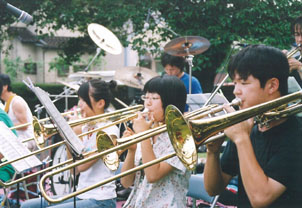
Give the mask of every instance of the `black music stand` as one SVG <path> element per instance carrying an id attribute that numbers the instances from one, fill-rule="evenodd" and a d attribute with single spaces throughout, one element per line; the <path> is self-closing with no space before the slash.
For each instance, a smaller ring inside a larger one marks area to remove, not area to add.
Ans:
<path id="1" fill-rule="evenodd" d="M 65 142 L 66 146 L 70 152 L 74 161 L 83 158 L 82 151 L 83 153 L 84 147 L 84 146 L 82 142 L 75 133 L 64 118 L 62 116 L 53 103 L 50 99 L 48 94 L 40 88 L 39 87 L 35 87 L 29 78 L 28 79 L 28 83 L 24 81 L 23 82 L 27 85 L 29 89 L 31 89 L 40 101 L 45 108 L 47 112 L 57 129 L 61 136 Z M 74 196 L 74 207 L 76 207 L 76 199 Z M 75 166 L 73 169 L 74 175 L 75 173 Z M 75 188 L 75 182 L 74 184 L 74 190 Z"/>

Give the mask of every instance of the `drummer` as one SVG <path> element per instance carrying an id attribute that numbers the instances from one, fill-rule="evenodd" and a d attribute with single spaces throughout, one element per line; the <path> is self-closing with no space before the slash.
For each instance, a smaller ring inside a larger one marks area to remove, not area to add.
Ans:
<path id="1" fill-rule="evenodd" d="M 187 93 L 188 95 L 189 93 L 189 84 L 190 76 L 185 72 L 184 71 L 186 61 L 184 57 L 178 56 L 173 56 L 166 53 L 163 53 L 163 54 L 161 58 L 161 63 L 165 70 L 166 74 L 171 75 L 177 76 L 180 80 L 182 80 L 185 85 Z M 196 77 L 192 76 L 192 81 L 191 86 L 192 84 L 191 93 L 192 94 L 196 94 L 201 93 L 203 92 L 200 83 Z"/>
<path id="2" fill-rule="evenodd" d="M 189 91 L 190 85 L 189 87 L 190 81 L 190 76 L 185 72 L 184 71 L 186 61 L 184 57 L 178 56 L 174 56 L 170 55 L 167 53 L 163 53 L 162 57 L 161 58 L 161 63 L 165 70 L 166 74 L 171 75 L 177 76 L 185 85 L 187 94 L 190 94 Z M 196 77 L 192 76 L 191 85 L 191 94 L 195 94 L 203 93 L 201 85 L 199 81 Z M 185 110 L 185 112 L 188 111 L 188 105 L 186 105 Z"/>

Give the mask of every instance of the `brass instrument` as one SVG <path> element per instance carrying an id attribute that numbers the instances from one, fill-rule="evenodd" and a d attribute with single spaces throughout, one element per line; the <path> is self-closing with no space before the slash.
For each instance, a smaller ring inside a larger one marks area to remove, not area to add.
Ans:
<path id="1" fill-rule="evenodd" d="M 32 125 L 32 122 L 27 122 L 29 123 L 22 124 L 15 126 L 11 127 L 10 129 L 12 130 L 22 128 L 27 126 Z M 79 108 L 74 111 L 70 111 L 62 113 L 60 114 L 63 116 L 65 116 L 75 112 L 75 111 L 77 112 L 81 110 Z M 48 118 L 44 118 L 37 121 L 40 123 L 45 122 L 50 120 L 52 118 L 46 117 Z M 32 117 L 35 118 L 37 117 Z"/>
<path id="2" fill-rule="evenodd" d="M 35 125 L 40 125 L 41 123 L 49 121 L 52 118 L 49 118 L 49 117 L 38 120 L 35 116 L 33 116 L 33 120 L 34 121 L 23 124 L 21 124 L 16 126 L 10 127 L 10 130 L 14 130 L 25 127 L 30 125 L 34 125 L 33 126 L 35 130 Z M 22 140 L 22 143 L 25 143 L 34 140 L 36 144 L 39 149 L 43 148 L 45 141 L 43 137 L 39 137 L 37 134 L 39 133 L 34 131 L 34 137 L 25 139 Z M 68 115 L 72 113 L 74 113 L 74 111 L 70 111 L 66 112 L 60 114 L 63 116 L 64 116 Z M 76 112 L 80 111 L 79 107 L 77 110 L 76 108 Z"/>
<path id="3" fill-rule="evenodd" d="M 62 168 L 48 173 L 43 176 L 40 181 L 40 187 L 42 194 L 46 200 L 52 203 L 57 203 L 83 193 L 99 186 L 103 185 L 116 179 L 132 173 L 138 170 L 148 167 L 152 165 L 170 158 L 176 156 L 176 152 L 163 157 L 147 163 L 143 165 L 130 170 L 126 171 L 125 172 L 109 178 L 94 185 L 62 197 L 54 199 L 48 196 L 44 189 L 43 184 L 47 178 L 85 163 L 98 158 L 103 157 L 110 153 L 115 152 L 122 149 L 126 149 L 130 146 L 138 143 L 142 141 L 151 137 L 167 131 L 166 125 L 162 125 L 155 128 L 142 132 L 136 134 L 128 137 L 119 139 L 117 140 L 118 144 L 117 146 L 114 145 L 110 137 L 106 133 L 102 132 L 98 132 L 97 141 L 98 153 L 95 154 L 87 158 L 77 161 L 70 165 L 66 166 Z M 186 115 L 186 118 L 200 118 L 212 114 L 216 113 L 222 110 L 222 107 L 217 105 L 210 105 L 197 110 L 190 112 Z M 187 159 L 189 163 L 195 164 L 197 159 L 197 154 L 192 157 Z M 231 105 L 238 105 L 240 101 L 236 100 L 231 103 Z"/>
<path id="4" fill-rule="evenodd" d="M 73 123 L 82 124 L 86 122 L 92 122 L 99 119 L 104 119 L 106 118 L 117 119 L 111 123 L 106 125 L 78 135 L 80 137 L 90 134 L 120 123 L 133 119 L 136 115 L 137 111 L 143 108 L 143 105 L 134 106 L 115 111 L 87 118 L 78 120 Z M 72 158 L 54 166 L 49 167 L 31 174 L 13 181 L 4 183 L 0 181 L 0 186 L 7 187 L 11 186 L 18 183 L 31 177 L 36 176 L 49 171 L 56 168 L 72 163 L 73 162 Z M 0 168 L 13 163 L 31 156 L 39 154 L 44 151 L 55 148 L 64 144 L 65 144 L 64 140 L 40 149 L 25 155 L 19 158 L 5 162 L 0 164 Z M 118 157 L 116 152 L 112 153 L 114 154 L 109 155 L 104 158 L 104 162 L 109 169 L 114 170 L 118 169 Z M 92 152 L 84 153 L 83 156 L 86 157 L 94 153 L 96 151 Z M 117 117 L 123 117 L 118 120 Z M 32 138 L 26 140 L 32 140 Z"/>
<path id="5" fill-rule="evenodd" d="M 113 121 L 129 116 L 127 115 L 132 115 L 143 108 L 143 105 L 137 105 L 131 107 L 125 108 L 111 112 L 106 113 L 86 118 L 82 118 L 77 120 L 71 121 L 68 124 L 72 127 L 73 127 L 87 123 L 97 122 L 101 120 L 113 120 Z M 32 123 L 34 132 L 34 136 L 33 138 L 29 138 L 23 141 L 24 142 L 31 140 L 35 140 L 37 145 L 39 149 L 43 149 L 46 140 L 45 137 L 49 137 L 57 133 L 57 131 L 56 127 L 52 124 L 46 124 L 42 125 L 40 120 L 39 120 L 35 117 L 34 116 Z M 94 130 L 94 132 L 96 131 L 98 130 Z"/>
<path id="6" fill-rule="evenodd" d="M 178 156 L 179 158 L 187 168 L 191 170 L 195 168 L 197 157 L 196 145 L 200 145 L 213 135 L 225 128 L 255 116 L 276 108 L 283 105 L 302 98 L 302 91 L 301 91 L 261 104 L 242 110 L 225 115 L 206 119 L 194 120 L 186 121 L 195 114 L 195 118 L 199 117 L 196 112 L 188 115 L 185 119 L 177 108 L 171 105 L 167 107 L 165 116 L 166 124 L 131 136 L 126 139 L 129 141 L 109 149 L 99 149 L 100 152 L 89 157 L 62 168 L 46 174 L 42 177 L 39 184 L 42 195 L 48 201 L 52 203 L 57 203 L 78 195 L 117 179 L 124 176 L 145 168 L 175 156 Z M 175 150 L 175 152 L 142 165 L 109 178 L 94 185 L 77 191 L 65 196 L 55 199 L 48 196 L 44 189 L 43 184 L 47 178 L 80 165 L 118 150 L 123 149 L 156 135 L 166 131 L 167 129 L 172 144 Z M 100 132 L 97 141 L 103 143 L 97 147 L 103 146 L 104 140 L 111 146 L 110 137 L 104 133 Z M 222 107 L 216 106 L 214 108 L 208 106 L 198 112 L 202 115 L 211 114 L 211 109 L 222 109 Z"/>
<path id="7" fill-rule="evenodd" d="M 244 109 L 224 115 L 206 119 L 195 120 L 191 120 L 187 121 L 181 114 L 180 112 L 175 106 L 169 105 L 166 110 L 166 120 L 169 137 L 177 155 L 179 158 L 188 169 L 193 169 L 196 163 L 188 163 L 186 159 L 192 157 L 197 154 L 196 147 L 200 145 L 205 143 L 209 138 L 213 141 L 211 137 L 222 131 L 224 129 L 228 127 L 253 117 L 287 104 L 294 101 L 302 98 L 302 91 L 298 91 L 289 95 L 284 96 L 280 98 L 264 103 L 245 109 Z M 293 108 L 289 107 L 278 115 L 278 113 L 273 113 L 277 119 L 286 117 L 293 114 L 297 113 L 297 109 L 302 112 L 302 106 L 300 103 L 298 106 Z M 219 135 L 214 139 L 221 138 L 222 135 Z"/>
<path id="8" fill-rule="evenodd" d="M 298 44 L 296 48 L 295 46 L 295 48 L 291 50 L 286 54 L 288 60 L 290 58 L 298 52 L 302 51 L 301 50 L 301 44 Z M 301 52 L 300 55 L 298 59 L 299 61 L 301 58 Z"/>
<path id="9" fill-rule="evenodd" d="M 111 153 L 128 147 L 144 140 L 151 137 L 151 136 L 159 134 L 165 131 L 166 131 L 165 126 L 163 125 L 146 131 L 129 137 L 130 141 L 98 153 L 93 152 L 93 155 L 91 156 L 75 162 L 64 167 L 48 173 L 43 176 L 40 181 L 39 186 L 40 186 L 43 197 L 48 201 L 52 203 L 57 203 L 83 193 L 97 187 L 114 180 L 118 178 L 118 176 L 120 177 L 124 176 L 123 173 L 117 175 L 109 178 L 104 181 L 90 187 L 85 188 L 76 192 L 70 193 L 69 195 L 63 196 L 59 198 L 54 199 L 48 196 L 45 190 L 44 189 L 44 184 L 46 179 L 61 172 L 66 171 L 84 163 L 103 157 Z M 97 145 L 98 147 L 103 146 L 98 143 L 105 138 L 102 137 L 106 137 L 105 141 L 108 141 L 110 147 L 111 145 L 111 139 L 106 133 L 102 132 L 98 132 L 97 141 Z M 150 164 L 148 165 L 150 166 L 154 164 L 154 163 Z M 104 144 L 103 140 L 101 144 Z M 175 153 L 173 153 L 173 156 L 175 156 Z M 168 159 L 167 157 L 163 160 Z M 139 169 L 134 169 L 137 170 Z"/>

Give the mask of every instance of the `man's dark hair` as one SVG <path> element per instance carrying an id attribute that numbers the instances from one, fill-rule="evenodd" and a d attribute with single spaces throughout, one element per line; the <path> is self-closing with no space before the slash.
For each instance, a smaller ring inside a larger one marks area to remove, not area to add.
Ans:
<path id="1" fill-rule="evenodd" d="M 164 111 L 165 110 L 167 106 L 171 104 L 176 106 L 181 112 L 184 112 L 186 103 L 186 99 L 187 95 L 185 86 L 183 82 L 178 78 L 175 76 L 164 75 L 162 76 L 158 76 L 151 79 L 145 84 L 144 89 L 144 93 L 157 93 L 160 95 L 163 106 Z"/>
<path id="2" fill-rule="evenodd" d="M 10 93 L 12 90 L 10 77 L 8 75 L 4 74 L 1 73 L 0 76 L 0 78 L 4 87 L 6 84 L 8 87 L 7 89 Z"/>
<path id="3" fill-rule="evenodd" d="M 247 47 L 242 50 L 237 54 L 232 57 L 228 65 L 228 73 L 233 80 L 237 73 L 241 79 L 246 80 L 250 74 L 251 75 L 260 81 L 261 88 L 263 88 L 268 80 L 272 78 L 277 78 L 279 81 L 279 90 L 281 95 L 286 95 L 288 92 L 288 86 L 289 66 L 288 61 L 284 53 L 283 53 L 278 49 L 273 47 L 262 45 L 252 45 Z"/>
<path id="4" fill-rule="evenodd" d="M 184 69 L 186 62 L 185 58 L 178 56 L 173 56 L 166 53 L 163 53 L 162 57 L 161 55 L 161 63 L 164 68 L 167 65 L 175 66 L 179 68 L 182 71 L 184 71 Z"/>
<path id="5" fill-rule="evenodd" d="M 291 27 L 291 31 L 293 35 L 295 33 L 295 29 L 297 29 L 297 26 L 300 26 L 300 29 L 302 29 L 302 16 L 299 16 L 292 22 Z"/>

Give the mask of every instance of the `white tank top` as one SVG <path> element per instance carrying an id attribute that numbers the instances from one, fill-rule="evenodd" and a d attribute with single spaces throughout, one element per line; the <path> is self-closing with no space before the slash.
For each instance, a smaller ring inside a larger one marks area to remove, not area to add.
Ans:
<path id="1" fill-rule="evenodd" d="M 28 105 L 24 99 L 22 97 L 18 96 L 14 96 L 9 107 L 8 114 L 8 115 L 14 124 L 19 122 L 16 117 L 12 109 L 14 102 L 18 100 L 18 101 L 23 103 L 26 108 L 26 114 L 27 122 L 32 122 L 33 118 L 32 119 L 32 114 Z M 26 139 L 31 138 L 34 136 L 33 131 L 33 126 L 31 125 L 30 124 L 26 130 L 20 130 L 16 129 L 18 136 L 19 139 Z"/>

